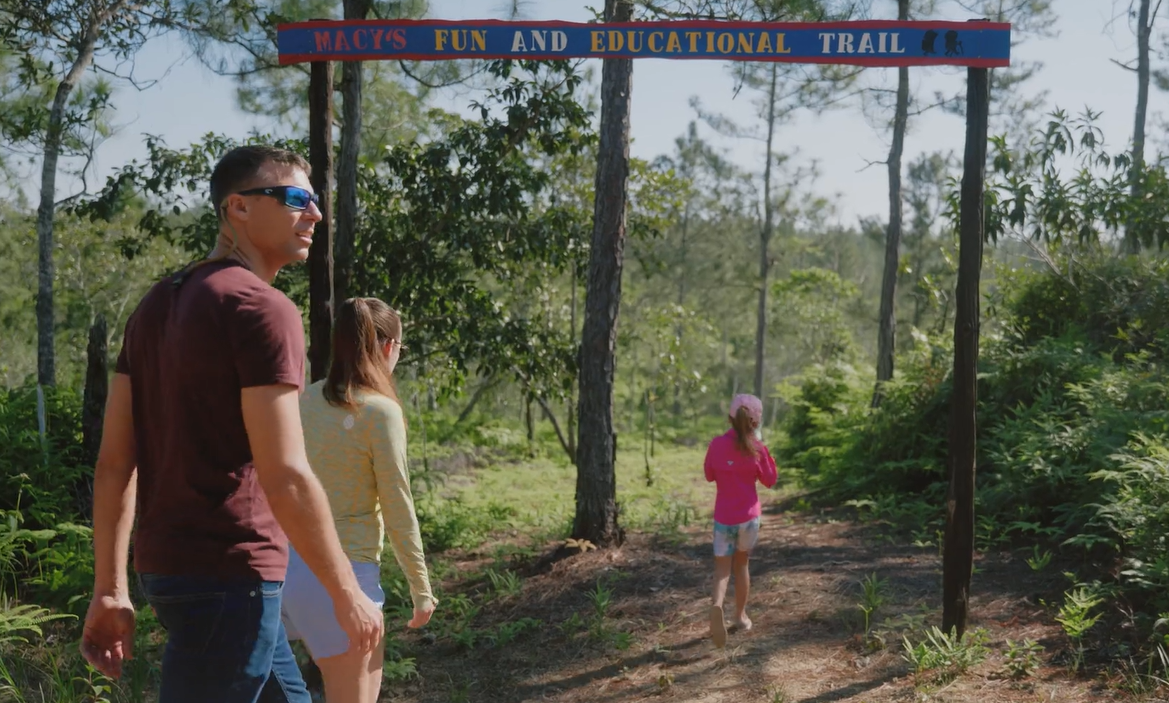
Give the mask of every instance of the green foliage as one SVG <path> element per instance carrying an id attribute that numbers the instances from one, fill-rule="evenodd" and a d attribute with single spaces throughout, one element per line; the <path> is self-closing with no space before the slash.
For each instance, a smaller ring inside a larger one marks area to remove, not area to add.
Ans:
<path id="1" fill-rule="evenodd" d="M 450 549 L 477 546 L 493 531 L 500 529 L 516 515 L 513 508 L 495 503 L 479 506 L 468 505 L 460 495 L 440 502 L 430 499 L 418 501 L 416 508 L 425 550 L 429 552 L 442 552 Z"/>
<path id="2" fill-rule="evenodd" d="M 1088 110 L 1075 118 L 1058 109 L 1052 113 L 1045 128 L 1035 134 L 1030 143 L 1009 145 L 1004 137 L 991 138 L 993 173 L 987 184 L 986 236 L 992 240 L 1014 232 L 1038 241 L 1069 245 L 1095 245 L 1125 229 L 1125 234 L 1145 247 L 1164 247 L 1169 241 L 1169 177 L 1159 163 L 1135 166 L 1127 150 L 1112 155 L 1104 150 L 1104 136 L 1097 125 L 1099 114 Z M 1065 159 L 1075 159 L 1074 173 L 1065 177 L 1059 168 Z M 1134 180 L 1142 197 L 1128 197 Z M 957 213 L 957 189 L 954 189 L 950 212 Z"/>
<path id="3" fill-rule="evenodd" d="M 57 387 L 45 389 L 46 442 L 42 443 L 38 429 L 36 388 L 0 390 L 0 597 L 19 596 L 47 605 L 71 609 L 79 615 L 93 578 L 91 529 L 77 523 L 87 520 L 93 468 L 85 464 L 81 452 L 80 412 L 81 398 L 70 389 Z"/>
<path id="4" fill-rule="evenodd" d="M 792 270 L 786 279 L 776 281 L 772 287 L 776 300 L 775 317 L 786 343 L 794 347 L 803 358 L 817 364 L 827 364 L 837 360 L 850 361 L 856 356 L 851 328 L 846 319 L 846 310 L 858 300 L 859 292 L 855 284 L 842 279 L 838 273 L 819 267 Z"/>
<path id="5" fill-rule="evenodd" d="M 1083 663 L 1084 649 L 1083 640 L 1088 631 L 1096 624 L 1102 614 L 1091 612 L 1105 601 L 1089 588 L 1081 587 L 1065 593 L 1065 601 L 1060 607 L 1056 619 L 1073 643 L 1073 671 L 1078 670 Z"/>
<path id="6" fill-rule="evenodd" d="M 81 440 L 81 393 L 65 387 L 44 388 L 44 400 L 46 427 L 46 442 L 42 444 L 38 428 L 36 386 L 0 390 L 0 513 L 7 513 L 29 530 L 53 529 L 61 522 L 80 521 L 86 517 L 93 467 L 85 465 Z"/>
<path id="7" fill-rule="evenodd" d="M 489 568 L 486 572 L 495 593 L 502 597 L 508 597 L 518 595 L 522 589 L 522 582 L 519 576 L 515 572 L 508 570 L 499 572 L 494 569 Z"/>
<path id="8" fill-rule="evenodd" d="M 399 658 L 397 659 L 386 659 L 383 663 L 383 677 L 385 682 L 391 684 L 407 681 L 417 677 L 418 673 L 416 663 L 414 658 Z"/>
<path id="9" fill-rule="evenodd" d="M 870 631 L 872 615 L 881 608 L 887 600 L 885 593 L 887 581 L 878 577 L 876 573 L 872 573 L 863 578 L 861 582 L 862 592 L 862 601 L 858 605 L 864 616 L 864 632 L 867 638 Z"/>
<path id="10" fill-rule="evenodd" d="M 1101 565 L 1100 575 L 1113 580 L 1127 606 L 1136 608 L 1142 628 L 1150 628 L 1154 613 L 1169 611 L 1169 510 L 1169 377 L 1162 334 L 1169 293 L 1164 260 L 1082 255 L 1056 255 L 1053 268 L 1000 270 L 979 368 L 977 525 L 976 544 L 982 550 L 1027 545 L 1033 570 L 1045 569 L 1059 551 L 1086 556 Z M 861 515 L 911 532 L 918 545 L 931 547 L 943 524 L 950 388 L 945 347 L 919 335 L 915 349 L 900 362 L 901 375 L 890 385 L 880 410 L 869 409 L 869 386 L 839 364 L 810 369 L 789 392 L 790 411 L 785 419 L 785 440 L 778 453 L 784 463 L 797 469 L 825 501 L 855 506 Z M 1062 616 L 1077 633 L 1109 612 L 1112 596 L 1104 596 L 1092 616 L 1070 610 Z"/>
<path id="11" fill-rule="evenodd" d="M 28 643 L 27 636 L 31 633 L 39 637 L 43 635 L 41 627 L 45 623 L 66 618 L 71 616 L 64 614 L 53 614 L 48 609 L 32 604 L 16 605 L 0 592 L 0 648 L 16 643 Z"/>
<path id="12" fill-rule="evenodd" d="M 1122 583 L 1149 598 L 1151 608 L 1161 611 L 1169 609 L 1169 512 L 1169 447 L 1138 434 L 1127 450 L 1114 456 L 1117 468 L 1095 472 L 1090 478 L 1105 483 L 1110 499 L 1097 508 L 1097 523 L 1105 525 L 1118 540 L 1125 556 L 1120 576 Z"/>
<path id="13" fill-rule="evenodd" d="M 182 250 L 162 240 L 153 240 L 136 231 L 132 212 L 105 222 L 93 222 L 63 214 L 57 215 L 54 228 L 54 288 L 56 365 L 58 386 L 80 387 L 85 375 L 89 328 L 99 314 L 107 320 L 108 362 L 112 365 L 120 346 L 124 323 L 142 295 L 164 272 L 178 267 L 183 260 Z M 35 378 L 36 319 L 34 315 L 38 260 L 35 229 L 32 214 L 11 211 L 0 204 L 0 327 L 3 331 L 3 342 L 0 346 L 0 386 L 19 387 Z"/>
<path id="14" fill-rule="evenodd" d="M 403 310 L 411 352 L 403 358 L 404 369 L 419 363 L 440 392 L 456 391 L 472 371 L 487 379 L 497 373 L 510 376 L 542 396 L 563 397 L 576 377 L 570 332 L 548 305 L 530 304 L 547 298 L 547 289 L 564 273 L 582 266 L 587 257 L 588 213 L 570 204 L 561 206 L 551 162 L 583 153 L 591 144 L 587 111 L 576 101 L 582 78 L 569 62 L 494 62 L 487 68 L 498 84 L 472 106 L 480 119 L 455 121 L 440 138 L 388 146 L 378 161 L 360 165 L 357 195 L 363 206 L 357 227 L 349 295 L 376 295 Z M 148 140 L 149 159 L 120 168 L 97 197 L 79 205 L 78 212 L 106 220 L 140 196 L 152 202 L 139 223 L 144 231 L 182 244 L 189 252 L 207 252 L 219 228 L 202 195 L 215 160 L 237 142 L 221 137 L 210 137 L 188 149 L 175 151 L 156 140 Z M 631 224 L 652 230 L 657 204 L 672 187 L 664 174 L 649 174 L 639 181 Z M 278 277 L 277 284 L 303 305 L 306 292 L 303 266 Z M 304 142 L 286 142 L 279 145 L 305 152 Z M 273 141 L 257 136 L 247 141 Z"/>
<path id="15" fill-rule="evenodd" d="M 924 633 L 926 637 L 915 644 L 907 637 L 903 638 L 904 658 L 913 668 L 916 675 L 932 671 L 938 680 L 950 680 L 984 661 L 990 651 L 986 648 L 987 633 L 981 629 L 965 633 L 960 639 L 955 632 L 946 633 L 935 626 Z"/>
<path id="16" fill-rule="evenodd" d="M 1026 639 L 1021 642 L 1014 642 L 1009 639 L 1005 641 L 1008 648 L 1006 654 L 1006 663 L 1005 667 L 1009 676 L 1015 679 L 1020 679 L 1028 677 L 1034 674 L 1041 664 L 1040 656 L 1044 650 L 1043 646 L 1032 640 Z"/>

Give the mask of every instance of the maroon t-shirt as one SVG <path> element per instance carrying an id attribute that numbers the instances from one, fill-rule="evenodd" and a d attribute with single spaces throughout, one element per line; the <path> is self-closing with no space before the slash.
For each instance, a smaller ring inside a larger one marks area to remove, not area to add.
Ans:
<path id="1" fill-rule="evenodd" d="M 133 544 L 136 572 L 169 575 L 202 575 L 228 579 L 284 580 L 288 560 L 287 539 L 273 515 L 256 475 L 241 410 L 242 388 L 281 384 L 304 388 L 305 344 L 301 315 L 292 301 L 240 264 L 231 260 L 204 264 L 166 278 L 152 287 L 129 319 L 115 371 L 130 375 L 138 470 L 138 522 Z"/>

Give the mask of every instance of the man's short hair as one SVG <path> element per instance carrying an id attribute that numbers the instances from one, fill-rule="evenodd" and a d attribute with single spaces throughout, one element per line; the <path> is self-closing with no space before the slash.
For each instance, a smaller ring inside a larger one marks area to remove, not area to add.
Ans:
<path id="1" fill-rule="evenodd" d="M 244 188 L 253 180 L 265 164 L 270 163 L 298 167 L 311 177 L 311 168 L 307 160 L 295 152 L 275 147 L 263 145 L 248 145 L 234 148 L 223 156 L 216 165 L 211 175 L 210 186 L 211 203 L 217 215 L 222 218 L 222 205 L 227 196 Z"/>

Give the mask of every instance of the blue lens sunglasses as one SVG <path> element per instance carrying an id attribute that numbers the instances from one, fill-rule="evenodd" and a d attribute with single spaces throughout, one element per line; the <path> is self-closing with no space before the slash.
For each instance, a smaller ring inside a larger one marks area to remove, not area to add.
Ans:
<path id="1" fill-rule="evenodd" d="M 239 195 L 264 195 L 282 200 L 284 205 L 295 210 L 306 210 L 310 202 L 320 206 L 319 195 L 297 186 L 271 186 L 250 189 L 238 192 Z"/>

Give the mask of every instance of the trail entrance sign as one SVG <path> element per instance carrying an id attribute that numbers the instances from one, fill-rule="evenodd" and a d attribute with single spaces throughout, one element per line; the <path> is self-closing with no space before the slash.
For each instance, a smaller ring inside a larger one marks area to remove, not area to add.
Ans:
<path id="1" fill-rule="evenodd" d="M 811 23 L 762 23 L 695 20 L 596 24 L 549 21 L 542 22 L 409 20 L 305 21 L 278 26 L 277 40 L 280 64 L 326 61 L 500 59 L 548 60 L 590 58 L 639 58 L 768 61 L 889 67 L 947 65 L 986 68 L 1009 66 L 1010 54 L 1010 24 L 989 22 L 871 21 Z"/>
<path id="2" fill-rule="evenodd" d="M 280 64 L 310 63 L 310 151 L 314 187 L 321 196 L 322 221 L 318 224 L 309 258 L 310 298 L 310 361 L 313 380 L 322 377 L 328 361 L 333 299 L 332 225 L 332 62 L 383 60 L 435 61 L 477 59 L 551 60 L 597 58 L 604 60 L 606 77 L 612 68 L 616 88 L 602 98 L 596 208 L 584 329 L 581 336 L 580 431 L 578 450 L 578 514 L 583 465 L 605 469 L 609 503 L 616 505 L 612 466 L 617 438 L 612 427 L 612 363 L 619 298 L 628 149 L 630 59 L 689 59 L 853 65 L 878 67 L 967 66 L 966 141 L 960 203 L 959 259 L 954 326 L 954 353 L 943 574 L 943 630 L 964 633 L 968 611 L 973 558 L 979 292 L 984 226 L 984 177 L 987 152 L 989 69 L 1010 65 L 1010 24 L 993 22 L 877 21 L 807 23 L 757 23 L 704 20 L 586 23 L 548 21 L 318 20 L 278 25 L 277 38 Z M 632 0 L 607 0 L 606 17 L 623 20 L 631 18 Z M 588 436 L 607 438 L 585 447 L 585 422 L 604 415 Z M 603 249 L 615 263 L 593 265 Z M 348 183 L 355 182 L 356 160 L 350 159 Z M 594 294 L 606 301 L 591 313 Z"/>

